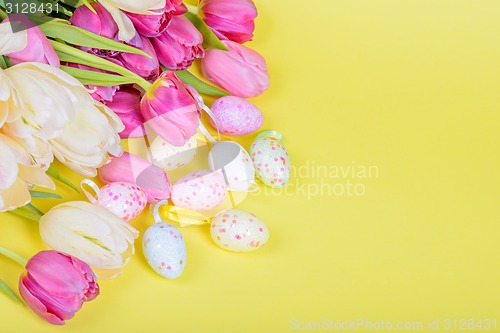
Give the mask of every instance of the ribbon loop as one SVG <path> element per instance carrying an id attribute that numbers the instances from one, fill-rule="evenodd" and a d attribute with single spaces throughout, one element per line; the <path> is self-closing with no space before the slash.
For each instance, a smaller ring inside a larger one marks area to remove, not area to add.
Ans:
<path id="1" fill-rule="evenodd" d="M 94 204 L 98 201 L 100 193 L 100 190 L 98 186 L 91 180 L 87 179 L 83 179 L 80 184 L 80 186 L 82 190 L 88 199 L 92 204 Z M 93 195 L 83 187 L 86 185 L 90 187 L 95 193 L 95 195 Z"/>

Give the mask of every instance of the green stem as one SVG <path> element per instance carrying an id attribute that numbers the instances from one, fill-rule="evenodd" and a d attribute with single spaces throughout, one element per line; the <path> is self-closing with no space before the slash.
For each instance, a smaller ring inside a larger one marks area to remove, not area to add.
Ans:
<path id="1" fill-rule="evenodd" d="M 28 261 L 27 259 L 6 248 L 2 246 L 0 246 L 0 254 L 1 254 L 10 259 L 21 265 L 23 267 L 25 267 Z"/>
<path id="2" fill-rule="evenodd" d="M 6 18 L 7 18 L 8 14 L 7 16 L 7 13 L 0 8 L 0 19 L 2 19 L 2 20 Z"/>
<path id="3" fill-rule="evenodd" d="M 16 208 L 18 209 L 7 211 L 13 214 L 17 215 L 21 217 L 29 219 L 36 222 L 39 222 L 40 218 L 40 215 L 36 214 L 36 213 L 19 208 Z"/>
<path id="4" fill-rule="evenodd" d="M 49 40 L 54 49 L 61 52 L 80 59 L 95 63 L 97 69 L 99 68 L 112 71 L 126 77 L 133 79 L 136 84 L 137 84 L 146 91 L 149 91 L 152 86 L 150 83 L 141 77 L 127 69 L 112 62 L 75 48 L 57 41 Z M 102 66 L 104 67 L 97 67 Z"/>
<path id="5" fill-rule="evenodd" d="M 199 11 L 199 7 L 197 6 L 192 5 L 188 4 L 185 3 L 186 7 L 187 7 L 189 12 L 193 14 L 198 15 L 200 10 Z"/>

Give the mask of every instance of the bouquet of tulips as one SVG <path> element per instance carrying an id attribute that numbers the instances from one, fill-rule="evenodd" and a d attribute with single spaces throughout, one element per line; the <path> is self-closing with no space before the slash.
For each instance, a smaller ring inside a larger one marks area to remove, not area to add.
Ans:
<path id="1" fill-rule="evenodd" d="M 259 95 L 269 87 L 269 77 L 264 57 L 242 44 L 252 39 L 257 11 L 252 0 L 202 0 L 197 3 L 185 3 L 181 0 L 42 0 L 18 1 L 0 0 L 0 209 L 39 222 L 41 239 L 52 249 L 39 252 L 28 261 L 10 250 L 0 246 L 0 252 L 26 268 L 19 281 L 19 294 L 32 310 L 51 324 L 63 324 L 87 301 L 94 299 L 99 293 L 97 278 L 112 278 L 119 274 L 134 252 L 134 241 L 140 234 L 130 223 L 148 204 L 153 205 L 159 231 L 168 230 L 173 242 L 184 242 L 179 232 L 159 218 L 158 208 L 170 198 L 181 212 L 189 212 L 197 222 L 208 220 L 197 213 L 218 207 L 220 200 L 212 204 L 213 196 L 224 197 L 229 175 L 222 171 L 192 175 L 185 182 L 198 178 L 202 186 L 206 175 L 214 176 L 210 191 L 197 207 L 188 197 L 174 192 L 167 175 L 170 166 L 154 158 L 148 159 L 123 150 L 123 139 L 158 137 L 162 146 L 176 152 L 192 147 L 201 131 L 212 142 L 217 142 L 200 120 L 203 109 L 211 116 L 213 128 L 230 136 L 248 134 L 262 126 L 262 116 L 256 107 L 244 99 Z M 99 177 L 107 186 L 100 189 L 88 178 L 82 181 L 95 190 L 97 195 L 86 194 L 90 201 L 65 202 L 43 213 L 33 205 L 32 198 L 53 198 L 58 196 L 44 189 L 55 190 L 55 179 L 78 190 L 52 165 L 56 159 L 85 178 Z M 175 267 L 162 260 L 156 265 L 154 252 L 147 260 L 158 273 L 170 278 L 176 278 Z M 212 111 L 204 103 L 202 95 L 220 97 L 217 110 Z M 199 65 L 206 80 L 200 79 L 187 70 L 194 64 Z M 0 280 L 0 290 L 18 301 L 16 293 Z M 179 253 L 177 264 L 184 265 L 181 243 L 173 249 Z M 272 184 L 287 182 L 274 172 Z M 274 157 L 284 171 L 285 157 Z M 243 163 L 251 157 L 242 149 Z M 149 236 L 144 241 L 144 247 L 156 238 Z M 282 147 L 273 141 L 269 151 Z M 260 242 L 251 241 L 252 248 L 260 247 Z M 269 173 L 269 165 L 261 166 Z M 175 168 L 185 164 L 177 161 Z M 258 232 L 266 231 L 259 225 Z"/>

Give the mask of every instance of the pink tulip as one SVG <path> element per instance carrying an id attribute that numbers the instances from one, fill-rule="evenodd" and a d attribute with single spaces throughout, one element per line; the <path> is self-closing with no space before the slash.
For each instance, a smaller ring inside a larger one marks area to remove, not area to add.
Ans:
<path id="1" fill-rule="evenodd" d="M 152 164 L 138 156 L 125 152 L 119 157 L 114 157 L 111 162 L 100 168 L 99 173 L 100 179 L 105 183 L 122 182 L 126 182 L 134 184 L 143 189 L 146 194 L 149 203 L 155 203 L 159 201 L 168 199 L 170 196 L 170 182 L 164 170 L 159 167 Z"/>
<path id="2" fill-rule="evenodd" d="M 195 58 L 202 58 L 205 52 L 202 46 L 203 40 L 203 36 L 189 20 L 183 16 L 176 16 L 172 18 L 167 30 L 158 37 L 150 39 L 156 51 L 159 60 L 162 65 L 171 70 L 185 70 L 191 66 Z"/>
<path id="3" fill-rule="evenodd" d="M 120 53 L 115 59 L 122 64 L 126 68 L 149 81 L 154 81 L 160 76 L 160 65 L 154 48 L 149 39 L 138 34 L 128 43 L 142 50 L 151 56 L 151 58 L 142 55 L 130 53 Z"/>
<path id="4" fill-rule="evenodd" d="M 165 140 L 171 144 L 177 146 L 182 146 L 196 133 L 199 125 L 200 109 L 198 103 L 182 81 L 173 72 L 165 71 L 153 85 L 152 89 L 145 94 L 141 101 L 141 112 L 144 118 L 153 130 Z"/>
<path id="5" fill-rule="evenodd" d="M 78 7 L 70 19 L 71 24 L 101 36 L 118 41 L 118 27 L 110 13 L 98 2 L 91 2 L 91 6 L 93 7 L 97 14 L 94 14 L 88 7 L 83 5 Z M 89 49 L 81 47 L 85 50 L 88 50 L 92 53 L 104 57 L 114 56 L 119 53 L 116 51 L 97 49 Z"/>
<path id="6" fill-rule="evenodd" d="M 254 97 L 262 93 L 269 88 L 269 76 L 265 60 L 259 53 L 235 42 L 229 41 L 223 41 L 224 45 L 229 49 L 229 52 L 216 49 L 208 49 L 205 56 L 202 61 L 202 70 L 205 77 L 224 88 L 233 95 L 245 98 Z"/>
<path id="7" fill-rule="evenodd" d="M 244 43 L 253 39 L 253 33 L 255 28 L 254 21 L 257 16 L 257 10 L 252 0 L 201 0 L 201 9 L 203 13 L 203 19 L 208 26 L 212 29 L 217 36 L 223 39 L 228 39 L 240 43 Z"/>
<path id="8" fill-rule="evenodd" d="M 45 35 L 38 26 L 36 26 L 25 14 L 12 14 L 3 21 L 6 22 L 20 22 L 24 28 L 26 26 L 27 36 L 27 45 L 23 50 L 8 54 L 7 55 L 10 59 L 13 65 L 24 62 L 37 62 L 47 64 L 56 67 L 60 67 L 60 61 L 56 53 Z"/>
<path id="9" fill-rule="evenodd" d="M 167 0 L 165 7 L 163 10 L 151 15 L 138 14 L 126 12 L 125 13 L 130 19 L 139 34 L 146 37 L 156 37 L 165 31 L 171 20 L 174 15 L 181 15 L 188 10 L 181 0 Z"/>
<path id="10" fill-rule="evenodd" d="M 57 325 L 63 325 L 67 319 L 71 319 L 77 311 L 81 308 L 83 303 L 95 299 L 99 294 L 99 287 L 96 281 L 95 275 L 89 266 L 84 262 L 71 256 L 55 251 L 41 251 L 31 258 L 26 265 L 26 270 L 21 277 L 19 283 L 19 290 L 22 297 L 29 307 L 38 315 L 49 323 Z"/>
<path id="11" fill-rule="evenodd" d="M 112 109 L 122 121 L 125 126 L 125 130 L 119 133 L 121 138 L 138 138 L 146 136 L 146 131 L 143 125 L 144 120 L 140 112 L 140 103 L 141 95 L 139 91 L 131 87 L 124 87 L 115 93 L 112 100 L 105 105 Z"/>

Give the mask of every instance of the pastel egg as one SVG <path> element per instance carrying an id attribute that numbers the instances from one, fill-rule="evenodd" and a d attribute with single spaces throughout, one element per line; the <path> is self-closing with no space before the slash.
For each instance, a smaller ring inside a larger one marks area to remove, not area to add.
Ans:
<path id="1" fill-rule="evenodd" d="M 251 146 L 250 153 L 256 172 L 257 177 L 266 185 L 275 188 L 285 187 L 288 183 L 290 178 L 290 169 L 291 167 L 289 155 L 283 143 L 283 137 L 279 133 L 272 131 L 268 131 L 260 134 Z"/>
<path id="2" fill-rule="evenodd" d="M 100 189 L 96 204 L 107 209 L 127 222 L 130 221 L 139 215 L 144 209 L 147 203 L 147 198 L 145 192 L 139 187 L 133 184 L 124 182 L 113 182 L 115 183 L 110 183 L 104 186 Z"/>
<path id="3" fill-rule="evenodd" d="M 218 213 L 213 219 L 210 227 L 212 240 L 220 247 L 226 250 L 237 252 L 246 252 L 253 251 L 263 246 L 268 241 L 269 235 L 269 230 L 265 223 L 253 214 L 239 209 L 231 209 Z"/>
<path id="4" fill-rule="evenodd" d="M 232 136 L 238 136 L 248 134 L 256 131 L 263 125 L 263 116 L 261 111 L 253 104 L 241 98 L 233 96 L 226 96 L 216 100 L 213 104 L 211 108 L 215 116 L 220 132 Z M 214 121 L 212 120 L 212 125 L 216 128 Z"/>
<path id="5" fill-rule="evenodd" d="M 180 276 L 184 269 L 186 261 L 186 247 L 185 242 L 179 230 L 172 225 L 162 222 L 155 224 L 147 229 L 143 237 L 143 251 L 145 259 L 155 272 L 164 277 L 170 279 L 174 279 Z"/>
<path id="6" fill-rule="evenodd" d="M 197 211 L 208 211 L 220 205 L 224 200 L 227 192 L 227 188 L 223 174 L 221 170 L 214 171 L 204 170 L 201 170 L 192 172 L 178 180 L 176 184 L 172 188 L 171 200 L 177 206 Z"/>
<path id="7" fill-rule="evenodd" d="M 197 140 L 195 136 L 193 136 L 187 141 L 185 145 L 179 147 L 172 145 L 159 136 L 154 139 L 154 140 L 150 146 L 151 158 L 152 164 L 156 165 L 168 171 L 183 167 L 194 159 L 197 149 Z"/>

